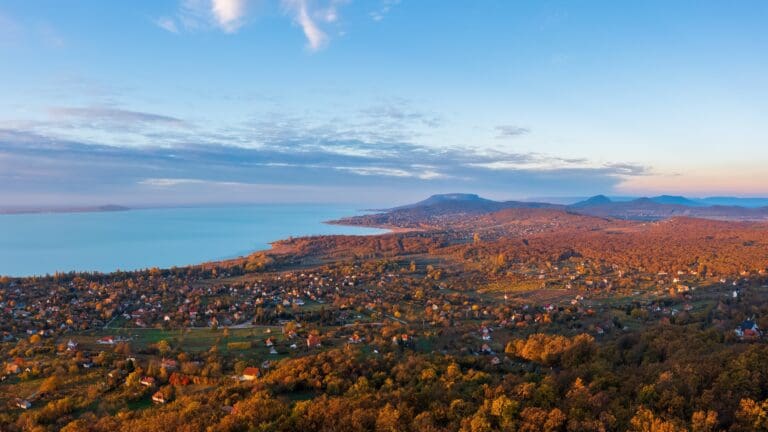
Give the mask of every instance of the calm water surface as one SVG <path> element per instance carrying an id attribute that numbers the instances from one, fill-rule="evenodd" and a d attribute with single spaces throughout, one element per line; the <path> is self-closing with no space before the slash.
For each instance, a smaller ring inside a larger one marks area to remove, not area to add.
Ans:
<path id="1" fill-rule="evenodd" d="M 129 270 L 153 267 L 179 266 L 240 256 L 269 247 L 269 242 L 290 237 L 324 234 L 373 234 L 385 232 L 377 229 L 328 225 L 324 221 L 361 213 L 352 208 L 322 205 L 249 205 L 232 207 L 151 209 L 112 212 L 0 215 L 0 275 L 20 276 L 37 275 L 62 271 L 100 271 Z"/>

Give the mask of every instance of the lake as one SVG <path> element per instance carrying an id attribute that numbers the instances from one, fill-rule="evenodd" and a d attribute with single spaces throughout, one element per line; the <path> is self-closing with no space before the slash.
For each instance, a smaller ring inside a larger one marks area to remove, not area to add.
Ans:
<path id="1" fill-rule="evenodd" d="M 0 275 L 17 276 L 41 275 L 58 271 L 98 271 L 131 270 L 152 267 L 166 268 L 237 257 L 268 248 L 270 242 L 294 236 L 337 234 L 369 235 L 386 232 L 378 229 L 329 225 L 325 221 L 362 213 L 350 207 L 327 205 L 291 205 L 251 205 L 216 207 L 146 209 L 112 212 L 19 214 L 0 216 Z"/>

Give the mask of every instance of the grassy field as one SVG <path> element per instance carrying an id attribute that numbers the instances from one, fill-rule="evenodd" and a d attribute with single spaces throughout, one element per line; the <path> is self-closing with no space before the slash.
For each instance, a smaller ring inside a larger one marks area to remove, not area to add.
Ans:
<path id="1" fill-rule="evenodd" d="M 95 343 L 98 339 L 107 336 L 125 338 L 129 340 L 134 350 L 143 350 L 163 340 L 167 341 L 173 348 L 177 347 L 188 352 L 197 352 L 206 351 L 215 346 L 222 352 L 228 352 L 227 343 L 248 342 L 254 342 L 256 347 L 245 351 L 268 354 L 268 350 L 263 343 L 270 336 L 279 343 L 284 339 L 279 326 L 261 326 L 250 328 L 237 328 L 223 329 L 199 328 L 170 330 L 150 328 L 145 329 L 139 328 L 114 328 L 95 330 L 72 336 L 71 339 L 79 343 L 82 348 L 94 351 L 108 349 L 109 345 L 102 345 Z"/>

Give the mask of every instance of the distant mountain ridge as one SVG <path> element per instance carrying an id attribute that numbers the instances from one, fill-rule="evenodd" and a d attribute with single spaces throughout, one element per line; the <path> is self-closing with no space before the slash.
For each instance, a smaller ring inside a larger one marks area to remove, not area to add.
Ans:
<path id="1" fill-rule="evenodd" d="M 753 207 L 710 205 L 705 200 L 691 199 L 682 196 L 664 195 L 626 200 L 614 200 L 604 195 L 597 195 L 570 205 L 554 204 L 543 202 L 509 201 L 495 201 L 470 193 L 450 193 L 433 195 L 424 200 L 415 203 L 382 210 L 377 213 L 346 218 L 333 223 L 369 226 L 379 226 L 403 228 L 420 228 L 442 226 L 458 219 L 484 215 L 510 209 L 537 209 L 561 211 L 569 213 L 606 218 L 640 220 L 659 220 L 677 217 L 690 217 L 723 220 L 746 221 L 768 221 L 768 207 Z"/>

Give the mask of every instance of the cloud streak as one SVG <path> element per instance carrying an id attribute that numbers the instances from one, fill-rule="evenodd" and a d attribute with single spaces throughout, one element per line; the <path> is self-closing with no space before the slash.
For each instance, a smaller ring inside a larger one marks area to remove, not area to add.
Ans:
<path id="1" fill-rule="evenodd" d="M 530 129 L 513 125 L 500 125 L 496 127 L 497 134 L 497 138 L 502 139 L 515 138 L 521 136 L 526 135 L 530 133 Z"/>
<path id="2" fill-rule="evenodd" d="M 332 1 L 324 8 L 313 9 L 310 4 L 310 0 L 282 0 L 282 4 L 284 8 L 292 18 L 295 23 L 301 28 L 307 40 L 307 48 L 311 51 L 318 51 L 327 45 L 329 38 L 327 34 L 318 26 L 318 21 L 323 21 L 327 23 L 334 22 L 338 19 L 337 8 L 338 2 Z"/>
<path id="3" fill-rule="evenodd" d="M 125 123 L 157 123 L 172 126 L 183 126 L 184 122 L 177 118 L 169 116 L 151 113 L 112 108 L 106 107 L 52 107 L 47 111 L 53 116 L 59 118 L 71 118 L 95 120 L 104 120 L 112 122 Z"/>

